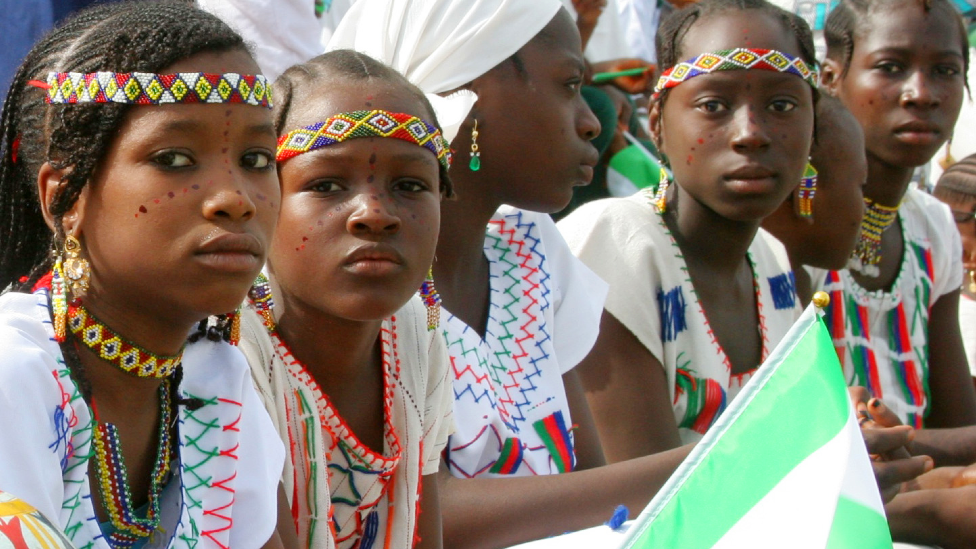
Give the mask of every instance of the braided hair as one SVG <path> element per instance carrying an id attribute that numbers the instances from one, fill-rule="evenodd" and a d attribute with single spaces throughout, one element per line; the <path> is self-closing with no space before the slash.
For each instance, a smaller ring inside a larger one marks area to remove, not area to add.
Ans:
<path id="1" fill-rule="evenodd" d="M 746 10 L 751 10 L 769 15 L 779 20 L 784 29 L 788 29 L 796 38 L 800 51 L 800 57 L 810 66 L 817 65 L 816 55 L 812 33 L 807 23 L 798 15 L 780 8 L 764 0 L 701 0 L 671 14 L 661 23 L 655 39 L 659 71 L 663 72 L 683 61 L 682 44 L 685 36 L 690 28 L 697 22 L 706 18 L 725 13 Z M 662 102 L 667 93 L 666 89 L 661 95 Z"/>
<path id="2" fill-rule="evenodd" d="M 236 49 L 246 50 L 242 38 L 217 18 L 186 3 L 166 0 L 104 4 L 82 12 L 43 38 L 29 53 L 15 75 L 0 116 L 0 288 L 29 289 L 52 265 L 50 250 L 63 240 L 62 217 L 71 209 L 108 150 L 130 106 L 121 104 L 83 104 L 49 105 L 45 103 L 45 91 L 30 83 L 46 80 L 48 72 L 158 72 L 185 58 L 204 52 L 220 53 Z M 65 173 L 49 209 L 56 225 L 53 235 L 45 223 L 37 190 L 37 174 L 45 162 Z"/>
<path id="3" fill-rule="evenodd" d="M 948 167 L 943 173 L 936 184 L 933 194 L 939 199 L 964 203 L 976 202 L 976 153 L 962 159 Z"/>
<path id="4" fill-rule="evenodd" d="M 46 91 L 35 83 L 46 80 L 48 72 L 160 72 L 177 62 L 197 54 L 247 50 L 242 38 L 217 18 L 184 1 L 162 0 L 102 4 L 81 12 L 41 39 L 26 56 L 12 82 L 0 115 L 0 290 L 29 291 L 53 265 L 51 250 L 62 245 L 64 237 L 62 218 L 73 207 L 116 137 L 130 106 L 118 103 L 49 105 L 45 101 Z M 37 186 L 37 173 L 46 162 L 64 173 L 49 209 L 55 225 L 54 235 L 45 222 Z M 90 401 L 91 387 L 70 333 L 61 350 L 83 397 Z M 205 335 L 212 339 L 226 329 L 211 330 L 205 320 L 193 340 Z M 182 372 L 179 368 L 173 379 L 173 395 L 176 400 Z M 197 405 L 180 399 L 179 404 Z"/>
<path id="5" fill-rule="evenodd" d="M 313 93 L 319 93 L 323 84 L 340 79 L 355 81 L 379 80 L 395 86 L 401 87 L 416 97 L 426 111 L 424 115 L 430 123 L 440 126 L 433 108 L 423 92 L 394 69 L 367 55 L 353 50 L 335 50 L 315 57 L 306 62 L 292 66 L 279 76 L 273 85 L 274 107 L 274 124 L 276 132 L 281 135 L 287 131 L 285 125 L 293 102 Z M 453 187 L 447 168 L 440 164 L 440 190 L 445 199 L 454 197 Z"/>
<path id="6" fill-rule="evenodd" d="M 907 1 L 917 2 L 926 14 L 937 9 L 946 10 L 955 21 L 959 30 L 960 44 L 964 62 L 963 74 L 967 74 L 969 63 L 969 47 L 966 29 L 961 16 L 949 0 L 840 0 L 839 4 L 832 9 L 826 20 L 824 34 L 827 45 L 827 58 L 840 62 L 842 67 L 841 76 L 846 75 L 853 53 L 856 37 L 864 28 L 873 12 Z"/>

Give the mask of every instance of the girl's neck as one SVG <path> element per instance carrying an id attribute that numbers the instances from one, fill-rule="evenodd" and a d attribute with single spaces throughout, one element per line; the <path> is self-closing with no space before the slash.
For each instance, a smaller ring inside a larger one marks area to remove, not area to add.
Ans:
<path id="1" fill-rule="evenodd" d="M 438 290 L 447 308 L 451 309 L 452 302 L 462 293 L 461 289 L 477 284 L 486 276 L 487 266 L 484 256 L 485 235 L 489 221 L 501 205 L 499 201 L 485 192 L 488 185 L 480 182 L 465 182 L 462 176 L 454 179 L 459 198 L 455 200 L 444 200 L 441 205 L 441 229 L 435 256 L 434 275 Z"/>
<path id="2" fill-rule="evenodd" d="M 280 299 L 284 308 L 276 320 L 278 335 L 329 394 L 334 393 L 337 387 L 355 386 L 364 375 L 372 376 L 375 372 L 369 367 L 377 361 L 378 341 L 383 320 L 369 321 L 352 321 L 329 315 L 283 295 Z"/>
<path id="3" fill-rule="evenodd" d="M 195 318 L 183 311 L 176 311 L 174 307 L 155 306 L 134 300 L 126 296 L 117 296 L 101 290 L 94 283 L 88 294 L 82 301 L 83 306 L 103 324 L 127 340 L 144 349 L 158 355 L 169 356 L 178 355 L 186 343 L 189 334 L 194 325 L 205 315 Z"/>
<path id="4" fill-rule="evenodd" d="M 688 194 L 679 185 L 675 185 L 672 197 L 664 214 L 664 218 L 687 263 L 693 263 L 705 267 L 713 272 L 723 272 L 732 277 L 741 267 L 746 259 L 746 254 L 760 226 L 760 221 L 750 222 L 733 221 L 723 217 L 705 206 Z"/>
<path id="5" fill-rule="evenodd" d="M 869 152 L 867 156 L 868 166 L 868 177 L 864 189 L 864 196 L 881 205 L 892 207 L 898 206 L 906 193 L 911 182 L 914 169 L 910 168 L 894 166 L 881 160 Z"/>

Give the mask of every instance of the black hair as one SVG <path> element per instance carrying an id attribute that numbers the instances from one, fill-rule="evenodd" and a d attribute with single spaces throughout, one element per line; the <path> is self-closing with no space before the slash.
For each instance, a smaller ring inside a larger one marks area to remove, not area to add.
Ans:
<path id="1" fill-rule="evenodd" d="M 934 9 L 946 10 L 957 24 L 961 41 L 960 45 L 964 62 L 963 77 L 967 73 L 969 64 L 969 48 L 968 37 L 962 17 L 949 0 L 840 0 L 839 4 L 831 11 L 826 20 L 824 31 L 827 48 L 827 58 L 840 62 L 843 68 L 841 74 L 846 74 L 852 57 L 857 33 L 863 30 L 873 12 L 897 3 L 916 2 L 926 14 Z M 968 81 L 966 85 L 968 91 Z"/>
<path id="2" fill-rule="evenodd" d="M 394 69 L 367 55 L 353 50 L 341 49 L 322 54 L 306 62 L 292 66 L 279 76 L 273 85 L 275 129 L 279 136 L 289 131 L 285 126 L 293 102 L 311 94 L 319 92 L 319 84 L 340 79 L 359 81 L 379 80 L 395 86 L 404 88 L 416 98 L 427 112 L 423 113 L 429 122 L 440 128 L 434 109 L 423 92 Z M 453 184 L 445 167 L 439 163 L 440 192 L 447 198 L 454 197 Z"/>
<path id="3" fill-rule="evenodd" d="M 102 4 L 81 12 L 41 39 L 27 55 L 13 79 L 0 116 L 0 289 L 29 291 L 52 266 L 52 250 L 63 243 L 62 216 L 70 210 L 92 178 L 111 145 L 130 107 L 121 103 L 46 105 L 44 83 L 49 72 L 158 72 L 195 54 L 247 50 L 241 37 L 220 20 L 186 2 L 163 0 Z M 44 221 L 37 186 L 37 173 L 46 162 L 64 173 L 49 209 L 55 225 L 54 235 Z M 86 399 L 90 399 L 90 387 L 71 334 L 62 346 L 66 362 Z M 179 376 L 173 379 L 178 388 Z"/>
<path id="4" fill-rule="evenodd" d="M 655 40 L 658 64 L 658 69 L 662 72 L 685 60 L 682 53 L 682 42 L 689 29 L 698 21 L 720 14 L 744 10 L 751 10 L 769 15 L 779 20 L 784 29 L 788 29 L 795 36 L 799 46 L 801 59 L 811 67 L 817 64 L 813 35 L 807 23 L 798 15 L 780 8 L 764 0 L 702 0 L 670 14 L 660 25 Z"/>
<path id="5" fill-rule="evenodd" d="M 964 202 L 976 200 L 976 153 L 962 159 L 948 167 L 943 173 L 936 184 L 933 194 L 940 199 L 953 200 Z"/>

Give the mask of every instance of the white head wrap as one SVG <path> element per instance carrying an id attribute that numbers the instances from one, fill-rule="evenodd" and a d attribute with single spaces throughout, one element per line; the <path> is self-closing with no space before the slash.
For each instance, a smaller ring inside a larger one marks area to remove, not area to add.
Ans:
<path id="1" fill-rule="evenodd" d="M 336 29 L 326 51 L 345 49 L 357 50 L 391 66 L 427 94 L 434 108 L 446 139 L 452 141 L 477 98 L 473 92 L 463 90 L 446 97 L 435 95 L 453 90 L 484 74 L 514 54 L 540 32 L 553 18 L 561 6 L 560 0 L 357 0 Z"/>

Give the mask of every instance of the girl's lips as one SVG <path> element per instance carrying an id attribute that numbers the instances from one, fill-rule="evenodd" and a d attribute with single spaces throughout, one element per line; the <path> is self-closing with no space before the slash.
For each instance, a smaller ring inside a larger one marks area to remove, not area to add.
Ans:
<path id="1" fill-rule="evenodd" d="M 383 276 L 395 273 L 402 269 L 404 262 L 402 255 L 392 246 L 380 243 L 362 246 L 352 251 L 343 263 L 344 267 L 355 274 L 365 276 Z"/>
<path id="2" fill-rule="evenodd" d="M 215 235 L 208 236 L 195 252 L 194 257 L 198 262 L 211 269 L 232 273 L 255 272 L 262 266 L 263 247 L 256 237 L 248 233 L 242 233 L 220 232 Z"/>

